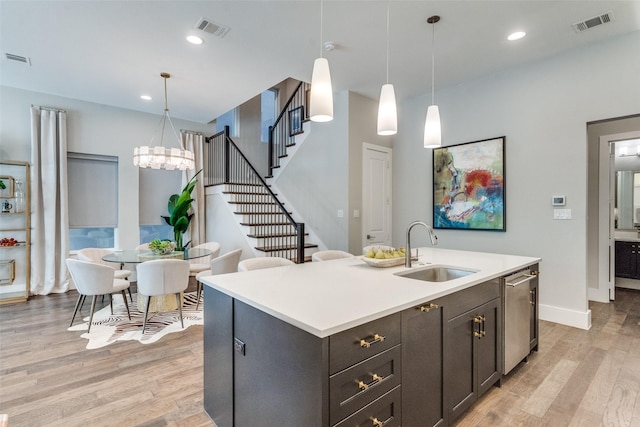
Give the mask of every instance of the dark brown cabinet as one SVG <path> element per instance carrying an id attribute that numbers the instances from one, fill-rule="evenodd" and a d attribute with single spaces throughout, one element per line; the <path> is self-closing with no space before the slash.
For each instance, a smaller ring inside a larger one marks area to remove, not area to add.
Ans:
<path id="1" fill-rule="evenodd" d="M 444 331 L 443 299 L 423 304 L 404 311 L 402 317 L 403 374 L 402 381 L 402 413 L 405 426 L 445 426 L 444 397 L 443 391 L 444 381 L 443 357 Z"/>
<path id="2" fill-rule="evenodd" d="M 501 379 L 501 311 L 500 289 L 497 281 L 492 281 L 477 286 L 496 295 L 492 300 L 477 300 L 474 296 L 479 289 L 473 288 L 450 296 L 451 299 L 460 301 L 462 306 L 467 305 L 474 300 L 482 304 L 462 313 L 451 311 L 448 317 L 446 325 L 446 335 L 444 375 L 445 383 L 445 399 L 449 424 L 457 418 L 483 394 L 492 386 Z"/>
<path id="3" fill-rule="evenodd" d="M 317 337 L 209 287 L 205 287 L 204 378 L 204 408 L 219 427 L 270 426 L 297 425 L 306 427 L 401 426 L 448 426 L 491 387 L 501 380 L 502 372 L 502 280 L 497 278 L 323 338 Z M 532 325 L 530 345 L 537 346 L 537 275 L 530 285 Z"/>
<path id="4" fill-rule="evenodd" d="M 635 279 L 640 279 L 640 266 L 639 268 L 640 258 L 638 255 L 638 249 L 639 243 L 624 241 L 615 241 L 615 276 L 617 277 Z"/>

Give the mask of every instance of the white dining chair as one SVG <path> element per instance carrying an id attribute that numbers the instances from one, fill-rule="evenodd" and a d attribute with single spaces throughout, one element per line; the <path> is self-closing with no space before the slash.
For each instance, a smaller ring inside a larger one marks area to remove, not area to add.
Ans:
<path id="1" fill-rule="evenodd" d="M 280 257 L 266 257 L 259 257 L 246 259 L 239 262 L 238 267 L 238 272 L 244 272 L 253 270 L 270 268 L 293 265 L 296 263 L 288 259 Z"/>
<path id="2" fill-rule="evenodd" d="M 114 278 L 113 271 L 111 267 L 81 260 L 70 259 L 66 259 L 66 264 L 79 295 L 70 324 L 71 327 L 78 311 L 86 296 L 92 296 L 91 310 L 87 332 L 90 332 L 93 317 L 96 305 L 96 296 L 110 295 L 110 300 L 111 312 L 113 315 L 113 299 L 112 294 L 117 293 L 121 293 L 126 307 L 129 319 L 131 318 L 126 296 L 125 290 L 130 288 L 130 284 L 127 280 Z"/>
<path id="3" fill-rule="evenodd" d="M 236 249 L 211 260 L 209 268 L 210 269 L 199 272 L 196 276 L 197 282 L 197 299 L 196 310 L 198 309 L 203 286 L 202 282 L 198 279 L 205 276 L 217 275 L 238 272 L 238 264 L 242 253 L 242 249 Z"/>
<path id="4" fill-rule="evenodd" d="M 221 248 L 220 243 L 216 242 L 209 242 L 194 246 L 192 249 L 207 249 L 213 252 L 208 256 L 193 259 L 189 261 L 190 267 L 189 271 L 191 276 L 195 276 L 200 272 L 208 270 L 210 267 L 211 260 L 215 258 L 219 255 Z"/>
<path id="5" fill-rule="evenodd" d="M 79 260 L 86 261 L 110 267 L 113 271 L 114 278 L 128 280 L 132 273 L 132 271 L 127 269 L 123 269 L 122 266 L 115 263 L 105 261 L 102 259 L 104 256 L 113 252 L 111 249 L 97 248 L 84 248 L 77 251 L 77 257 Z M 131 290 L 130 287 L 128 290 L 131 302 L 133 302 Z"/>
<path id="6" fill-rule="evenodd" d="M 182 312 L 181 292 L 185 291 L 188 285 L 189 277 L 189 265 L 188 261 L 175 259 L 161 259 L 148 261 L 141 263 L 137 266 L 137 288 L 138 292 L 147 298 L 144 316 L 143 328 L 142 333 L 144 334 L 147 322 L 149 308 L 151 304 L 151 297 L 164 295 L 175 294 L 182 327 L 184 328 Z"/>
<path id="7" fill-rule="evenodd" d="M 354 256 L 353 254 L 344 251 L 338 250 L 324 250 L 320 251 L 312 253 L 312 261 L 315 262 L 334 260 L 335 259 L 350 258 Z"/>
<path id="8" fill-rule="evenodd" d="M 80 260 L 91 262 L 98 264 L 105 265 L 111 267 L 114 271 L 114 277 L 120 279 L 126 279 L 132 274 L 132 270 L 121 269 L 117 268 L 120 266 L 116 263 L 108 262 L 102 259 L 104 256 L 113 252 L 114 251 L 110 249 L 98 248 L 84 248 L 77 251 L 77 258 Z"/>

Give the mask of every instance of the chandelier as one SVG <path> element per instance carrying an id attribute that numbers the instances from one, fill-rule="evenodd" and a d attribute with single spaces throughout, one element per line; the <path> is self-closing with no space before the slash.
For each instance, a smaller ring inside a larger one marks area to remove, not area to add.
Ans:
<path id="1" fill-rule="evenodd" d="M 143 168 L 174 170 L 176 169 L 183 170 L 195 168 L 194 153 L 184 148 L 172 122 L 169 113 L 167 98 L 167 79 L 172 76 L 168 73 L 163 72 L 159 75 L 164 79 L 164 92 L 165 106 L 163 115 L 160 124 L 160 145 L 153 146 L 153 136 L 149 145 L 136 147 L 134 148 L 133 161 L 134 165 Z M 179 148 L 167 148 L 163 146 L 163 140 L 167 121 L 168 121 L 178 144 Z"/>

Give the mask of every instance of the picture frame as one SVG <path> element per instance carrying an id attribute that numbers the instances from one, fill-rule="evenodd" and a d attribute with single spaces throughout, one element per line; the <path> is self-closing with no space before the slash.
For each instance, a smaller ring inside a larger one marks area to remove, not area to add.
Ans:
<path id="1" fill-rule="evenodd" d="M 433 229 L 458 229 L 467 230 L 506 231 L 505 174 L 505 136 L 437 148 L 433 150 L 432 158 L 433 174 Z"/>
<path id="2" fill-rule="evenodd" d="M 291 137 L 292 137 L 303 132 L 304 106 L 300 106 L 290 110 L 288 113 L 289 115 L 289 133 Z"/>
<path id="3" fill-rule="evenodd" d="M 15 185 L 14 184 L 14 178 L 11 176 L 5 175 L 7 176 L 0 176 L 0 181 L 2 181 L 4 185 L 5 189 L 0 187 L 0 198 L 13 198 L 14 196 Z"/>
<path id="4" fill-rule="evenodd" d="M 311 105 L 310 98 L 310 94 L 311 90 L 310 89 L 306 89 L 305 92 L 305 104 L 306 108 L 304 111 L 304 116 L 305 120 L 309 120 L 311 118 L 309 117 L 310 111 L 310 103 Z"/>

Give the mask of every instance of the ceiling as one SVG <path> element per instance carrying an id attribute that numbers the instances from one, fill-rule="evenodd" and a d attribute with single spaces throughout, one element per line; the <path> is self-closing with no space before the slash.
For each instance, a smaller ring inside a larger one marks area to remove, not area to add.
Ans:
<path id="1" fill-rule="evenodd" d="M 640 1 L 550 0 L 470 1 L 413 1 L 323 0 L 322 41 L 334 41 L 337 49 L 327 52 L 321 48 L 320 0 L 141 1 L 16 1 L 0 0 L 0 85 L 8 86 L 161 115 L 163 104 L 163 85 L 160 72 L 169 72 L 173 76 L 168 82 L 169 106 L 173 117 L 205 123 L 289 77 L 310 82 L 313 60 L 321 54 L 329 60 L 334 91 L 349 90 L 377 100 L 382 83 L 386 83 L 386 22 L 387 4 L 390 11 L 389 52 L 389 81 L 394 84 L 399 100 L 430 91 L 432 27 L 425 20 L 433 14 L 441 15 L 441 21 L 435 26 L 435 63 L 436 101 L 438 89 L 582 46 L 592 44 L 640 30 Z M 572 24 L 609 11 L 615 16 L 612 22 L 580 32 L 575 31 Z M 221 38 L 194 28 L 201 17 L 230 28 L 229 32 Z M 188 33 L 198 33 L 206 42 L 196 47 L 184 41 Z M 507 42 L 506 36 L 516 30 L 527 31 L 527 37 L 515 42 Z M 30 58 L 30 65 L 6 59 L 7 53 Z M 142 93 L 152 95 L 153 101 L 140 100 Z"/>

